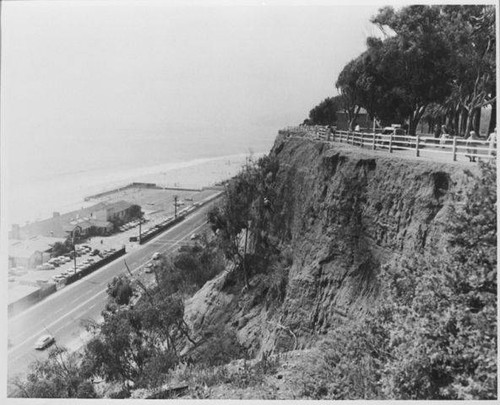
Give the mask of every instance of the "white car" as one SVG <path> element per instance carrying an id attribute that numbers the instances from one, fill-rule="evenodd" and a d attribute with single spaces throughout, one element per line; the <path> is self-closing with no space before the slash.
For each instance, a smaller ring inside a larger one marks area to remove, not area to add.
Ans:
<path id="1" fill-rule="evenodd" d="M 156 260 L 160 259 L 160 254 L 159 252 L 155 252 L 152 256 L 152 260 Z"/>
<path id="2" fill-rule="evenodd" d="M 55 342 L 55 338 L 52 336 L 47 334 L 40 337 L 35 344 L 35 349 L 38 350 L 43 350 Z"/>

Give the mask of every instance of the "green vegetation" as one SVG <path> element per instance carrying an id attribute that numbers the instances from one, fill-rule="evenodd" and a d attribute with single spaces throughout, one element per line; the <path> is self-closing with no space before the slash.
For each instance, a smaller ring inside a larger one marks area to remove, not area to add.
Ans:
<path id="1" fill-rule="evenodd" d="M 337 98 L 348 117 L 350 130 L 354 127 L 360 107 L 365 108 L 369 115 L 384 124 L 397 123 L 407 123 L 410 135 L 415 133 L 418 124 L 423 117 L 432 128 L 446 123 L 450 133 L 464 135 L 472 129 L 479 133 L 481 108 L 488 105 L 492 106 L 489 133 L 496 127 L 496 97 L 495 8 L 491 5 L 416 5 L 404 7 L 396 11 L 391 7 L 383 7 L 371 21 L 379 26 L 385 35 L 385 39 L 369 38 L 367 42 L 367 50 L 346 65 L 337 78 L 336 86 L 340 94 Z M 311 111 L 322 110 L 325 101 Z"/>
<path id="2" fill-rule="evenodd" d="M 68 353 L 64 348 L 54 347 L 49 353 L 48 359 L 44 361 L 38 360 L 32 363 L 27 377 L 24 381 L 18 378 L 13 381 L 18 391 L 15 396 L 27 398 L 96 398 L 97 396 L 93 384 L 86 379 L 80 366 L 81 356 L 75 353 Z"/>
<path id="3" fill-rule="evenodd" d="M 309 117 L 304 122 L 304 124 L 309 125 L 336 125 L 337 119 L 336 113 L 343 108 L 341 96 L 327 98 L 318 105 L 313 108 L 309 113 Z"/>
<path id="4" fill-rule="evenodd" d="M 496 297 L 497 291 L 496 174 L 493 165 L 483 165 L 481 177 L 476 180 L 476 185 L 467 197 L 463 210 L 455 212 L 448 230 L 450 239 L 448 255 L 433 254 L 427 257 L 417 256 L 404 259 L 383 268 L 380 279 L 382 294 L 378 301 L 380 305 L 360 320 L 351 320 L 337 327 L 322 344 L 318 352 L 304 368 L 302 395 L 313 398 L 354 399 L 497 399 L 497 314 Z"/>
<path id="5" fill-rule="evenodd" d="M 226 186 L 224 199 L 221 205 L 213 208 L 208 215 L 208 219 L 213 231 L 216 232 L 218 244 L 228 259 L 235 263 L 237 271 L 241 273 L 248 288 L 250 276 L 260 272 L 266 272 L 274 266 L 272 265 L 280 260 L 280 252 L 283 248 L 284 240 L 275 236 L 278 232 L 276 226 L 279 222 L 278 200 L 274 186 L 279 165 L 276 157 L 265 156 L 256 162 L 248 162 L 244 169 Z"/>
<path id="6" fill-rule="evenodd" d="M 51 257 L 58 257 L 66 254 L 73 251 L 74 248 L 73 245 L 71 238 L 67 238 L 64 242 L 55 242 L 51 250 Z"/>

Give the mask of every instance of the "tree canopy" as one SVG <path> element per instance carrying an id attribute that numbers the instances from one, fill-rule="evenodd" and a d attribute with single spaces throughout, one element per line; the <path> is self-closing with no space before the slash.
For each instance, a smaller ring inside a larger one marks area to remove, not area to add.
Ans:
<path id="1" fill-rule="evenodd" d="M 360 108 L 365 108 L 370 116 L 384 123 L 407 123 L 411 134 L 415 133 L 418 124 L 423 117 L 437 119 L 442 123 L 447 123 L 452 132 L 463 135 L 473 129 L 479 133 L 481 107 L 492 105 L 490 132 L 496 124 L 495 8 L 490 5 L 413 5 L 396 10 L 392 7 L 381 8 L 371 21 L 379 27 L 384 34 L 383 39 L 368 38 L 366 51 L 345 65 L 335 83 L 340 96 L 335 97 L 348 116 L 349 126 L 353 125 Z M 321 110 L 325 102 L 314 108 L 311 112 Z"/>

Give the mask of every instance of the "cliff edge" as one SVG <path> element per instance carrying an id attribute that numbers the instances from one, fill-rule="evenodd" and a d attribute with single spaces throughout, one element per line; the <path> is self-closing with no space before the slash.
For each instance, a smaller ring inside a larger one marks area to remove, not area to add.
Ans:
<path id="1" fill-rule="evenodd" d="M 278 281 L 279 293 L 270 294 L 268 269 L 257 270 L 246 287 L 232 266 L 209 282 L 186 303 L 185 320 L 197 334 L 222 323 L 234 330 L 240 343 L 256 355 L 308 348 L 338 323 L 356 315 L 376 303 L 378 286 L 377 275 L 381 266 L 413 253 L 425 255 L 431 246 L 444 254 L 445 244 L 444 230 L 448 220 L 450 206 L 458 204 L 461 197 L 471 185 L 467 172 L 475 172 L 476 167 L 453 163 L 442 163 L 403 157 L 383 151 L 375 151 L 292 136 L 281 130 L 269 157 L 277 162 L 277 170 L 266 175 L 267 191 L 259 197 L 264 199 L 267 207 L 262 231 L 289 257 L 287 267 Z"/>

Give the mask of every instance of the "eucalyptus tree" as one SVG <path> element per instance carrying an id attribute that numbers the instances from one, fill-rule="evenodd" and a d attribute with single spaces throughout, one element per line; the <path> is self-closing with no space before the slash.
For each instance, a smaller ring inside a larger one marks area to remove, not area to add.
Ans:
<path id="1" fill-rule="evenodd" d="M 449 66 L 452 79 L 452 92 L 448 100 L 449 104 L 453 106 L 457 114 L 460 133 L 467 133 L 472 129 L 479 130 L 479 121 L 481 108 L 487 105 L 492 105 L 492 119 L 490 125 L 490 131 L 496 124 L 496 62 L 495 9 L 493 5 L 468 5 L 460 6 L 441 6 L 439 25 L 448 42 L 448 46 L 452 51 Z"/>
<path id="2" fill-rule="evenodd" d="M 324 100 L 312 109 L 309 113 L 308 123 L 312 125 L 335 125 L 337 121 L 336 112 L 342 109 L 341 99 L 340 101 L 341 96 L 337 96 L 333 97 L 329 97 Z"/>
<path id="3" fill-rule="evenodd" d="M 442 11 L 439 7 L 421 6 L 408 6 L 396 11 L 391 7 L 381 8 L 379 12 L 371 21 L 379 26 L 386 33 L 385 40 L 372 40 L 368 42 L 369 47 L 368 51 L 372 54 L 371 62 L 375 67 L 373 78 L 380 91 L 389 95 L 393 98 L 392 102 L 397 101 L 399 110 L 407 116 L 410 134 L 415 134 L 416 128 L 426 109 L 432 103 L 438 103 L 444 101 L 451 92 L 451 79 L 449 67 L 450 51 L 445 33 L 441 32 L 438 22 Z"/>

